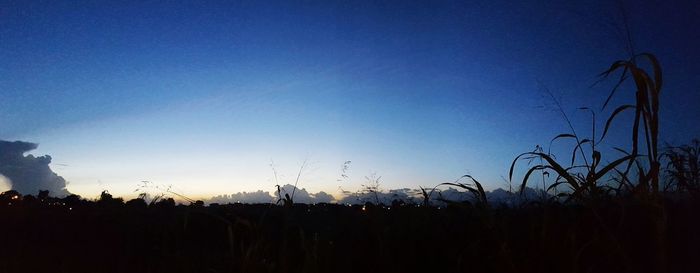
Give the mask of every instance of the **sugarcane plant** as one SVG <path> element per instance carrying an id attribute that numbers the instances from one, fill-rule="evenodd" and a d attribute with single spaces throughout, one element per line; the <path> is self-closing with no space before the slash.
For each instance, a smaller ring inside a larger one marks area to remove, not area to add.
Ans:
<path id="1" fill-rule="evenodd" d="M 567 190 L 561 191 L 554 197 L 563 197 L 567 201 L 606 196 L 613 192 L 619 194 L 625 192 L 648 195 L 659 193 L 659 172 L 660 166 L 658 148 L 659 122 L 659 96 L 662 86 L 662 74 L 660 65 L 656 57 L 649 53 L 642 53 L 625 60 L 616 61 L 606 70 L 598 76 L 603 80 L 620 71 L 619 77 L 604 103 L 602 109 L 606 108 L 613 97 L 631 75 L 635 85 L 635 103 L 622 105 L 613 110 L 606 122 L 601 137 L 597 138 L 596 133 L 595 112 L 589 108 L 579 108 L 591 112 L 593 117 L 592 134 L 590 138 L 584 138 L 577 134 L 558 101 L 552 96 L 572 131 L 558 135 L 551 140 L 550 144 L 559 139 L 573 139 L 575 143 L 570 163 L 560 163 L 550 151 L 537 150 L 520 154 L 512 162 L 509 173 L 509 178 L 512 182 L 516 163 L 520 160 L 540 159 L 540 163 L 528 169 L 521 182 L 520 191 L 523 192 L 532 174 L 538 171 L 554 173 L 556 178 L 546 191 L 557 189 L 561 186 L 567 186 Z M 620 148 L 613 148 L 624 155 L 605 162 L 598 146 L 608 134 L 613 122 L 618 115 L 629 110 L 634 110 L 635 114 L 632 125 L 631 138 L 631 147 L 627 150 Z M 651 74 L 637 64 L 642 60 L 648 61 L 651 67 Z M 640 152 L 644 147 L 646 154 Z M 580 161 L 575 159 L 580 155 Z M 616 181 L 617 185 L 609 182 Z"/>
<path id="2" fill-rule="evenodd" d="M 453 182 L 449 182 L 441 183 L 437 185 L 432 188 L 426 188 L 420 187 L 421 192 L 423 199 L 423 205 L 427 207 L 431 205 L 430 201 L 433 195 L 433 194 L 437 193 L 439 195 L 438 200 L 447 203 L 456 203 L 452 201 L 444 198 L 443 198 L 438 188 L 445 186 L 452 187 L 466 191 L 471 193 L 473 196 L 477 206 L 484 207 L 484 208 L 488 207 L 488 202 L 487 197 L 482 184 L 470 175 L 463 175 L 458 179 Z M 472 183 L 464 182 L 460 182 L 464 178 L 469 179 L 473 182 Z"/>

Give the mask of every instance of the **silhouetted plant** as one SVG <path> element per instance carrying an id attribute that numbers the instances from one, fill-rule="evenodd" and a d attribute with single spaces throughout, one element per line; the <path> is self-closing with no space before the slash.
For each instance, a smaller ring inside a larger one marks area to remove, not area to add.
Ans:
<path id="1" fill-rule="evenodd" d="M 49 198 L 49 191 L 47 190 L 40 190 L 37 197 L 40 200 L 44 200 Z"/>
<path id="2" fill-rule="evenodd" d="M 614 174 L 619 176 L 616 180 L 621 185 L 639 192 L 647 193 L 650 184 L 652 192 L 658 192 L 659 157 L 657 153 L 659 96 L 662 81 L 660 64 L 653 55 L 646 53 L 634 56 L 629 60 L 615 61 L 611 67 L 599 75 L 603 78 L 610 76 L 614 72 L 622 68 L 622 75 L 611 91 L 604 104 L 604 109 L 610 100 L 626 79 L 628 74 L 632 74 L 636 88 L 636 105 L 622 105 L 614 110 L 605 125 L 602 136 L 598 140 L 596 135 L 595 112 L 588 108 L 579 109 L 591 111 L 593 119 L 592 134 L 591 138 L 582 138 L 577 134 L 559 102 L 549 92 L 570 128 L 572 132 L 558 135 L 551 140 L 552 144 L 555 140 L 567 138 L 574 139 L 576 143 L 572 153 L 571 162 L 568 166 L 557 161 L 551 153 L 540 150 L 521 154 L 516 157 L 511 165 L 508 178 L 512 181 L 514 168 L 519 159 L 528 159 L 539 158 L 541 163 L 528 169 L 521 183 L 521 192 L 526 186 L 533 172 L 550 170 L 557 175 L 554 182 L 545 190 L 549 191 L 565 184 L 570 190 L 556 195 L 568 200 L 605 195 L 620 189 L 606 184 L 604 178 L 609 178 Z M 635 109 L 636 113 L 633 124 L 631 153 L 616 147 L 624 156 L 617 158 L 606 164 L 602 164 L 602 155 L 597 146 L 605 137 L 611 127 L 612 122 L 618 114 L 629 109 Z M 639 154 L 639 132 L 643 129 L 645 141 L 646 140 L 648 171 L 644 170 L 637 158 L 645 155 Z M 648 59 L 652 65 L 653 79 L 641 68 L 635 63 L 638 58 Z M 637 173 L 638 182 L 633 184 L 630 179 L 630 171 L 633 165 L 637 166 Z M 576 153 L 580 154 L 583 164 L 576 164 Z M 626 169 L 622 172 L 617 168 L 627 161 Z M 590 147 L 589 153 L 585 153 L 584 144 Z"/>
<path id="3" fill-rule="evenodd" d="M 620 60 L 613 63 L 609 69 L 600 74 L 605 78 L 622 69 L 622 72 L 619 79 L 607 98 L 603 107 L 604 109 L 625 80 L 631 75 L 636 86 L 635 95 L 635 104 L 628 104 L 617 107 L 607 121 L 601 140 L 604 138 L 613 120 L 619 113 L 631 109 L 635 109 L 631 139 L 632 142 L 629 163 L 626 170 L 620 174 L 622 178 L 620 182 L 639 193 L 648 194 L 650 188 L 653 195 L 659 192 L 660 155 L 658 149 L 660 93 L 663 84 L 661 67 L 658 60 L 653 54 L 647 53 L 634 55 L 628 60 Z M 646 147 L 648 170 L 644 171 L 640 164 L 636 164 L 638 171 L 637 176 L 638 180 L 635 186 L 627 178 L 634 161 L 638 160 L 638 156 L 642 155 L 639 151 L 640 147 Z M 638 59 L 646 59 L 651 65 L 651 75 L 637 64 Z M 644 146 L 640 145 L 639 132 L 643 133 Z"/>
<path id="4" fill-rule="evenodd" d="M 172 189 L 173 187 L 172 185 L 166 186 L 156 184 L 150 181 L 142 181 L 134 191 L 135 192 L 140 192 L 138 196 L 139 199 L 143 199 L 145 201 L 150 205 L 152 205 L 165 198 L 169 196 L 175 196 L 181 199 L 186 201 L 191 204 L 195 204 L 197 201 L 183 194 L 177 192 Z M 150 202 L 146 201 L 150 198 Z"/>
<path id="5" fill-rule="evenodd" d="M 82 204 L 87 201 L 82 199 L 82 197 L 78 195 L 74 194 L 71 194 L 62 199 L 64 200 L 63 201 L 66 205 L 71 206 L 77 206 Z"/>
<path id="6" fill-rule="evenodd" d="M 662 156 L 667 160 L 666 171 L 667 179 L 664 191 L 674 190 L 678 192 L 687 192 L 696 197 L 700 194 L 700 140 L 694 139 L 690 145 L 684 145 L 676 147 L 667 145 Z"/>
<path id="7" fill-rule="evenodd" d="M 292 206 L 294 202 L 294 197 L 297 187 L 299 181 L 301 177 L 302 172 L 303 172 L 307 165 L 308 159 L 305 159 L 300 167 L 294 183 L 291 195 L 285 191 L 283 198 L 282 193 L 283 190 L 279 183 L 278 178 L 277 172 L 273 161 L 270 165 L 273 171 L 274 177 L 276 183 L 275 187 L 277 188 L 277 193 L 278 199 L 276 203 L 278 204 L 282 203 L 285 206 Z"/>
<path id="8" fill-rule="evenodd" d="M 100 195 L 96 203 L 101 206 L 109 208 L 115 208 L 120 206 L 123 204 L 123 200 L 121 197 L 117 198 L 115 198 L 106 190 L 104 190 Z"/>
<path id="9" fill-rule="evenodd" d="M 278 199 L 276 203 L 279 205 L 281 203 L 285 206 L 292 206 L 293 204 L 293 200 L 288 193 L 285 192 L 284 195 L 284 199 L 282 196 L 282 189 L 280 185 L 278 184 L 276 185 L 277 191 Z"/>
<path id="10" fill-rule="evenodd" d="M 307 162 L 307 160 L 305 159 L 299 169 L 298 174 L 295 180 L 294 186 L 291 197 L 289 199 L 293 201 L 294 196 L 296 191 L 299 180 L 301 176 L 302 172 L 306 166 Z"/>
<path id="11" fill-rule="evenodd" d="M 474 178 L 470 175 L 463 175 L 458 179 L 453 182 L 449 182 L 441 183 L 432 188 L 430 191 L 426 191 L 426 189 L 421 187 L 421 193 L 423 196 L 423 206 L 430 206 L 430 200 L 435 192 L 436 192 L 440 195 L 439 200 L 449 204 L 450 203 L 454 203 L 454 201 L 442 198 L 441 194 L 438 190 L 439 187 L 446 186 L 451 186 L 456 187 L 467 191 L 474 195 L 474 198 L 478 206 L 484 207 L 488 207 L 488 202 L 486 194 L 480 182 L 479 182 Z M 471 180 L 473 184 L 463 183 L 458 182 L 463 178 L 467 178 Z"/>
<path id="12" fill-rule="evenodd" d="M 374 204 L 379 205 L 383 203 L 381 201 L 378 194 L 382 192 L 380 185 L 381 176 L 377 176 L 375 172 L 371 174 L 372 175 L 366 176 L 365 175 L 366 183 L 361 185 L 362 190 L 360 191 L 364 195 L 372 195 L 374 198 Z"/>
<path id="13" fill-rule="evenodd" d="M 174 199 L 172 198 L 163 198 L 151 205 L 152 206 L 156 208 L 174 208 L 176 204 Z"/>
<path id="14" fill-rule="evenodd" d="M 144 199 L 142 198 L 136 198 L 128 201 L 124 204 L 128 207 L 138 209 L 145 209 L 148 205 Z"/>
<path id="15" fill-rule="evenodd" d="M 344 161 L 344 162 L 341 166 L 341 177 L 336 181 L 341 182 L 347 181 L 348 178 L 349 180 L 348 172 L 351 162 L 351 161 L 347 160 L 349 161 Z"/>

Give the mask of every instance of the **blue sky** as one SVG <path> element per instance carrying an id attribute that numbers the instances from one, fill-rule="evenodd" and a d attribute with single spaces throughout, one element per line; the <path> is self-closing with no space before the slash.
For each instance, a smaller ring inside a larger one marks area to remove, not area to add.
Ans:
<path id="1" fill-rule="evenodd" d="M 482 1 L 471 2 L 405 1 L 202 2 L 4 1 L 0 9 L 0 139 L 33 141 L 41 144 L 34 154 L 50 154 L 53 158 L 52 168 L 69 181 L 68 190 L 89 197 L 105 189 L 118 195 L 130 195 L 141 180 L 172 186 L 186 195 L 205 196 L 251 190 L 272 190 L 275 183 L 270 165 L 273 160 L 283 183 L 292 182 L 303 160 L 309 160 L 299 185 L 310 190 L 337 194 L 338 188 L 357 189 L 372 172 L 381 177 L 384 188 L 431 186 L 470 173 L 492 188 L 505 186 L 503 179 L 513 157 L 568 130 L 540 89 L 543 83 L 559 97 L 576 125 L 584 132 L 590 120 L 575 108 L 587 105 L 600 109 L 611 82 L 590 88 L 597 75 L 615 60 L 626 57 L 623 37 L 616 31 L 622 22 L 617 4 L 602 0 L 598 3 Z M 636 50 L 654 52 L 662 61 L 666 83 L 662 105 L 662 139 L 678 145 L 700 135 L 698 101 L 700 97 L 700 62 L 699 3 L 642 1 L 627 7 Z M 339 182 L 341 163 L 351 159 L 350 180 Z M 633 99 L 629 90 L 612 101 L 617 104 Z M 626 136 L 621 129 L 612 136 L 619 141 Z M 609 108 L 598 116 L 607 117 Z"/>

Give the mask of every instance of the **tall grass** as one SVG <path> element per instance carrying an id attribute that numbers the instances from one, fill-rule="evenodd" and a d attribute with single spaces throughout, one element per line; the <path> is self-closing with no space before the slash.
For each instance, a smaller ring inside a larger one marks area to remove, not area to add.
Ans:
<path id="1" fill-rule="evenodd" d="M 270 166 L 273 172 L 276 185 L 275 186 L 277 190 L 277 198 L 276 205 L 281 203 L 285 206 L 292 206 L 294 203 L 294 196 L 297 189 L 298 184 L 301 177 L 302 173 L 305 169 L 307 167 L 308 159 L 305 159 L 300 167 L 294 183 L 291 195 L 285 191 L 283 198 L 282 193 L 283 190 L 279 182 L 278 177 L 277 171 L 275 167 L 274 161 L 271 162 Z"/>
<path id="2" fill-rule="evenodd" d="M 690 145 L 674 146 L 667 146 L 662 156 L 667 162 L 665 173 L 667 176 L 667 182 L 663 191 L 686 192 L 697 198 L 700 194 L 700 140 L 694 139 Z"/>
<path id="3" fill-rule="evenodd" d="M 439 196 L 438 200 L 448 203 L 453 202 L 442 197 L 438 189 L 443 186 L 449 186 L 464 190 L 470 192 L 474 197 L 477 206 L 484 207 L 488 207 L 488 202 L 486 194 L 482 185 L 475 178 L 470 175 L 464 175 L 460 177 L 460 178 L 453 182 L 449 182 L 441 183 L 429 190 L 421 187 L 420 189 L 423 196 L 423 206 L 430 206 L 430 201 L 433 195 L 433 194 L 437 193 Z M 473 183 L 463 183 L 459 181 L 465 178 L 470 179 Z"/>
<path id="4" fill-rule="evenodd" d="M 627 110 L 635 110 L 631 136 L 632 145 L 629 164 L 624 172 L 619 173 L 621 178 L 620 183 L 639 194 L 659 194 L 660 155 L 658 150 L 659 132 L 659 119 L 660 95 L 663 83 L 661 66 L 658 60 L 653 54 L 643 53 L 634 56 L 627 60 L 620 60 L 613 63 L 609 69 L 600 74 L 605 79 L 617 71 L 622 71 L 616 84 L 605 101 L 603 108 L 605 108 L 625 80 L 631 75 L 635 85 L 635 104 L 628 104 L 617 107 L 606 123 L 602 138 L 606 135 L 616 115 Z M 645 156 L 648 168 L 646 172 L 640 163 L 634 164 L 637 168 L 637 185 L 632 184 L 628 174 L 638 156 Z M 651 66 L 651 74 L 637 65 L 639 60 L 646 60 Z M 646 155 L 640 153 L 640 148 L 646 148 Z M 644 144 L 640 144 L 640 140 L 644 140 Z M 641 132 L 643 137 L 638 136 Z"/>
<path id="5" fill-rule="evenodd" d="M 555 100 L 570 128 L 570 132 L 560 134 L 554 137 L 551 142 L 561 139 L 571 139 L 575 141 L 570 163 L 559 162 L 549 151 L 537 150 L 520 154 L 512 162 L 509 173 L 509 178 L 512 182 L 516 163 L 521 159 L 530 160 L 538 158 L 540 163 L 528 169 L 522 180 L 520 188 L 522 193 L 535 171 L 552 171 L 556 176 L 553 183 L 546 189 L 547 193 L 562 186 L 568 187 L 568 189 L 556 195 L 567 200 L 581 200 L 604 196 L 614 192 L 620 194 L 623 188 L 631 192 L 646 194 L 659 192 L 659 172 L 660 166 L 658 148 L 659 122 L 659 100 L 662 84 L 662 74 L 660 65 L 655 55 L 643 53 L 626 60 L 616 61 L 600 75 L 602 81 L 620 71 L 619 77 L 603 105 L 603 110 L 631 75 L 635 86 L 635 103 L 622 105 L 614 109 L 605 124 L 602 135 L 598 139 L 596 133 L 595 112 L 588 107 L 579 109 L 591 111 L 593 118 L 593 125 L 590 139 L 580 136 L 575 130 L 559 103 Z M 631 146 L 628 150 L 615 148 L 624 155 L 604 162 L 599 146 L 609 132 L 616 117 L 627 110 L 635 110 L 631 134 Z M 639 60 L 647 60 L 651 66 L 651 73 L 638 65 Z M 610 180 L 618 182 L 617 188 L 609 184 Z M 576 161 L 577 154 L 581 157 L 581 161 Z M 645 155 L 639 150 L 644 148 Z"/>

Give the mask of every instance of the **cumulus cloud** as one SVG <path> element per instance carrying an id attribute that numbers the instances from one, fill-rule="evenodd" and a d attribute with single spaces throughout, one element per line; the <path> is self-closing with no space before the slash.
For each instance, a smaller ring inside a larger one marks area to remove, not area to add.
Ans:
<path id="1" fill-rule="evenodd" d="M 18 141 L 13 142 L 0 140 L 0 174 L 8 180 L 12 188 L 23 194 L 37 194 L 39 190 L 49 190 L 51 195 L 56 196 L 64 196 L 70 194 L 66 188 L 66 181 L 51 170 L 49 166 L 51 162 L 51 157 L 47 155 L 36 157 L 33 155 L 23 155 L 27 152 L 36 149 L 38 145 L 33 143 Z"/>
<path id="2" fill-rule="evenodd" d="M 363 204 L 367 202 L 374 203 L 378 202 L 386 205 L 390 204 L 394 201 L 402 201 L 409 204 L 419 204 L 423 202 L 423 197 L 420 190 L 406 188 L 402 189 L 397 189 L 379 192 L 371 192 L 366 190 L 353 193 L 346 193 L 346 196 L 339 200 L 338 203 L 345 204 Z M 485 192 L 488 202 L 493 205 L 500 205 L 511 206 L 520 204 L 532 200 L 538 200 L 544 195 L 551 197 L 549 194 L 545 194 L 540 190 L 526 187 L 523 194 L 510 192 L 500 188 L 490 191 Z M 446 205 L 445 200 L 456 202 L 475 202 L 475 196 L 471 193 L 463 190 L 452 188 L 447 188 L 438 190 L 431 195 L 431 203 L 434 205 Z"/>
<path id="3" fill-rule="evenodd" d="M 3 192 L 8 191 L 12 189 L 12 184 L 8 177 L 3 176 L 5 175 L 0 174 L 0 192 Z"/>
<path id="4" fill-rule="evenodd" d="M 222 204 L 233 203 L 271 203 L 274 198 L 268 191 L 259 190 L 255 192 L 240 192 L 231 194 L 227 194 L 215 196 L 208 200 L 209 203 L 218 203 Z"/>
<path id="5" fill-rule="evenodd" d="M 241 192 L 215 196 L 208 200 L 209 203 L 218 203 L 222 204 L 233 203 L 273 203 L 277 201 L 278 197 L 276 191 L 272 193 L 267 191 L 259 190 L 255 192 Z M 288 184 L 280 187 L 280 192 L 283 197 L 286 194 L 292 195 L 294 192 L 293 201 L 296 203 L 305 203 L 309 204 L 318 203 L 329 203 L 334 200 L 333 196 L 322 191 L 317 193 L 310 193 L 304 188 L 296 188 L 292 185 Z"/>
<path id="6" fill-rule="evenodd" d="M 299 188 L 295 189 L 293 185 L 288 184 L 280 187 L 280 195 L 284 198 L 285 193 L 291 196 L 294 191 L 293 201 L 296 203 L 305 203 L 309 204 L 318 203 L 330 203 L 336 201 L 340 204 L 364 204 L 367 202 L 374 203 L 378 202 L 389 206 L 393 201 L 402 201 L 408 204 L 420 204 L 424 201 L 420 190 L 407 188 L 390 190 L 378 192 L 360 191 L 353 193 L 349 192 L 345 192 L 345 196 L 338 200 L 326 192 L 310 193 L 304 188 Z M 510 206 L 521 204 L 528 201 L 535 200 L 539 200 L 544 195 L 551 197 L 549 194 L 544 194 L 542 190 L 526 187 L 523 194 L 511 192 L 500 188 L 490 191 L 486 191 L 486 195 L 490 204 Z M 234 203 L 247 203 L 251 204 L 260 203 L 275 203 L 278 199 L 277 191 L 265 191 L 259 190 L 254 192 L 240 192 L 215 196 L 206 201 L 209 203 L 217 203 L 221 204 Z M 431 198 L 432 205 L 445 205 L 444 199 L 455 202 L 462 202 L 467 201 L 472 202 L 476 201 L 472 193 L 460 189 L 450 188 L 445 188 L 434 192 Z"/>
<path id="7" fill-rule="evenodd" d="M 420 190 L 406 188 L 401 189 L 394 189 L 387 191 L 369 191 L 365 190 L 354 193 L 346 193 L 346 196 L 339 200 L 338 203 L 347 204 L 363 204 L 367 202 L 374 203 L 381 203 L 386 205 L 391 204 L 394 200 L 403 201 L 407 203 L 416 203 L 420 202 L 419 197 Z"/>
<path id="8" fill-rule="evenodd" d="M 283 196 L 286 194 L 290 195 L 291 198 L 293 194 L 293 201 L 296 203 L 305 203 L 309 204 L 316 203 L 322 203 L 320 202 L 328 203 L 333 200 L 332 196 L 324 192 L 321 192 L 314 194 L 309 193 L 306 189 L 302 188 L 296 188 L 292 185 L 288 184 L 283 186 L 280 190 L 281 195 Z"/>
<path id="9" fill-rule="evenodd" d="M 336 199 L 331 195 L 325 192 L 321 191 L 313 195 L 314 201 L 314 203 L 330 203 Z"/>

